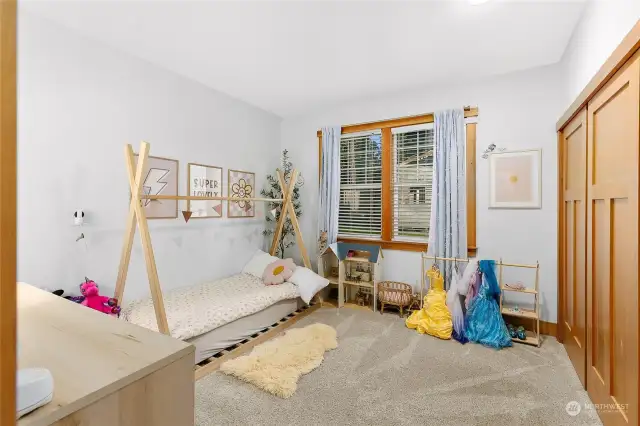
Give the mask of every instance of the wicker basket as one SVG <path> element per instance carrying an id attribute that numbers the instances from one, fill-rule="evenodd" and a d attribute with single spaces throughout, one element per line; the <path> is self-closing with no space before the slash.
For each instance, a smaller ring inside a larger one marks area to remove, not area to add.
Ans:
<path id="1" fill-rule="evenodd" d="M 398 307 L 400 311 L 400 315 L 403 317 L 405 308 L 410 306 L 413 298 L 413 288 L 409 284 L 392 281 L 383 281 L 378 284 L 378 300 L 380 304 L 380 312 L 383 312 L 385 305 L 393 305 Z"/>

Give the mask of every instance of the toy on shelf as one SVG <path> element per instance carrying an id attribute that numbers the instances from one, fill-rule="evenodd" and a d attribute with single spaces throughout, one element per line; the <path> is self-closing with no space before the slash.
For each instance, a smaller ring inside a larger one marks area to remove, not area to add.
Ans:
<path id="1" fill-rule="evenodd" d="M 444 290 L 444 280 L 438 268 L 434 265 L 426 274 L 430 281 L 430 288 L 424 299 L 423 308 L 412 313 L 405 323 L 408 328 L 415 329 L 421 334 L 428 334 L 443 339 L 450 339 L 452 334 L 453 327 L 451 314 L 446 305 L 446 298 L 447 294 Z"/>
<path id="2" fill-rule="evenodd" d="M 81 304 L 98 311 L 109 314 L 120 314 L 120 308 L 117 304 L 117 300 L 106 296 L 100 296 L 98 286 L 94 281 L 85 278 L 85 282 L 80 285 L 80 290 L 85 299 L 81 303 Z"/>

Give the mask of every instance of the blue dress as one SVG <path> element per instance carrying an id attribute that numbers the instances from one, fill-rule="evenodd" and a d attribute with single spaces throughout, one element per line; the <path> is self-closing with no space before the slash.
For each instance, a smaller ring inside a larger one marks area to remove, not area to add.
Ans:
<path id="1" fill-rule="evenodd" d="M 511 339 L 499 309 L 498 299 L 500 296 L 500 289 L 498 285 L 495 273 L 495 261 L 491 260 L 481 260 L 479 263 L 479 268 L 482 274 L 482 282 L 478 294 L 471 302 L 467 311 L 467 315 L 465 319 L 465 334 L 469 341 L 476 342 L 488 346 L 496 348 L 511 347 L 512 343 Z"/>

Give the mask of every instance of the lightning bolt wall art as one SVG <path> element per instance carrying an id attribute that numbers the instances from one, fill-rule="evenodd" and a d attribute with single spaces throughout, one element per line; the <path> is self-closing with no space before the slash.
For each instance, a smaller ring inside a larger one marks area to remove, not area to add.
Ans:
<path id="1" fill-rule="evenodd" d="M 178 195 L 178 172 L 179 162 L 173 159 L 149 156 L 143 174 L 144 178 L 142 186 L 142 193 L 145 195 Z M 143 205 L 148 219 L 166 219 L 178 217 L 178 201 L 174 200 L 143 200 Z M 137 154 L 135 160 L 137 165 Z"/>
<path id="2" fill-rule="evenodd" d="M 143 186 L 143 190 L 144 194 L 149 195 L 159 195 L 162 191 L 167 185 L 167 183 L 162 181 L 163 178 L 168 174 L 169 174 L 170 170 L 166 169 L 151 168 L 148 172 L 144 181 Z M 144 200 L 145 207 L 149 205 L 152 200 Z"/>

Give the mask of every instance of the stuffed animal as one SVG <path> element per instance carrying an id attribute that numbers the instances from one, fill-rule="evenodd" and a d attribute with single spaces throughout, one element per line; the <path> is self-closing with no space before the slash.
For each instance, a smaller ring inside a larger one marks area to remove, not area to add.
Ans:
<path id="1" fill-rule="evenodd" d="M 93 281 L 85 277 L 85 282 L 80 285 L 80 290 L 85 299 L 81 303 L 81 304 L 101 312 L 109 314 L 120 314 L 120 308 L 117 304 L 117 299 L 101 296 L 99 293 L 98 285 Z"/>

